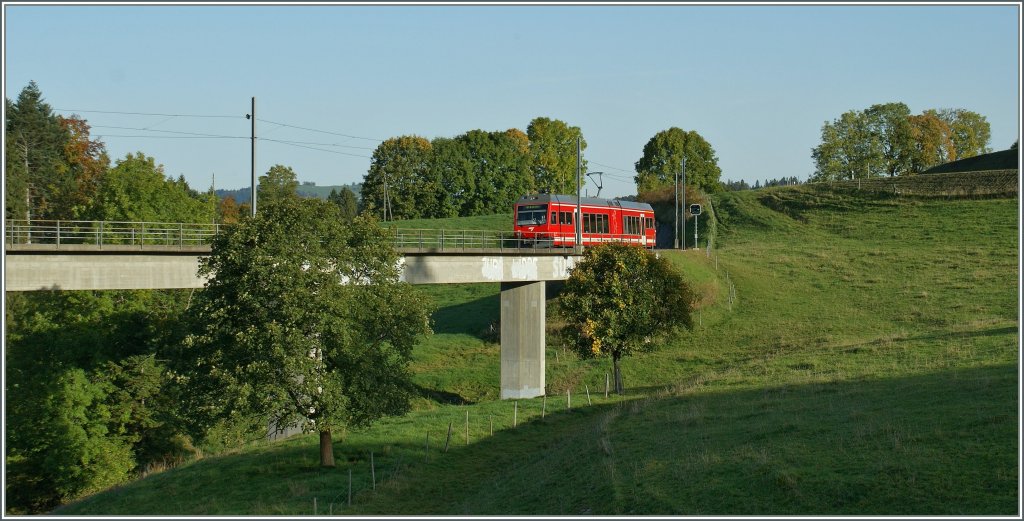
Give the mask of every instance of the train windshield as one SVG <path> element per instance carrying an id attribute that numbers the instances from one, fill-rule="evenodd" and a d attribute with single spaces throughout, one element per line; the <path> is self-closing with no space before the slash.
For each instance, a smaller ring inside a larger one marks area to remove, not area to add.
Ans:
<path id="1" fill-rule="evenodd" d="M 519 226 L 542 225 L 546 224 L 547 205 L 538 205 L 520 205 L 517 212 L 516 225 Z"/>

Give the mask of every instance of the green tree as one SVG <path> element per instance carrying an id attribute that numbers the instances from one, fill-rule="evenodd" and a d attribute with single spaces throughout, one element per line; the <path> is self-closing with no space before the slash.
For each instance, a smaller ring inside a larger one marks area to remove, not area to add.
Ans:
<path id="1" fill-rule="evenodd" d="M 441 188 L 435 195 L 434 201 L 431 205 L 434 211 L 431 217 L 440 218 L 470 215 L 466 213 L 471 206 L 468 198 L 474 193 L 476 174 L 476 167 L 470 158 L 467 144 L 464 140 L 451 138 L 435 138 L 432 142 L 433 153 L 429 170 L 432 181 L 438 183 Z"/>
<path id="2" fill-rule="evenodd" d="M 146 222 L 195 223 L 208 223 L 213 221 L 216 211 L 215 195 L 211 194 L 199 194 L 190 188 L 183 178 L 176 180 L 165 177 L 162 165 L 157 165 L 154 159 L 138 152 L 117 161 L 115 166 L 106 174 L 86 215 L 92 220 Z"/>
<path id="3" fill-rule="evenodd" d="M 363 426 L 383 416 L 407 411 L 413 390 L 408 365 L 416 337 L 429 332 L 428 313 L 421 298 L 410 285 L 398 281 L 398 258 L 388 233 L 367 216 L 359 216 L 346 226 L 336 205 L 315 199 L 280 199 L 262 207 L 256 219 L 247 219 L 216 236 L 210 257 L 202 261 L 200 273 L 211 277 L 204 290 L 196 294 L 191 308 L 197 329 L 186 343 L 196 362 L 189 384 L 208 389 L 208 406 L 226 416 L 237 410 L 265 416 L 279 426 L 301 425 L 304 430 L 320 432 L 321 465 L 333 466 L 331 431 L 343 426 Z"/>
<path id="4" fill-rule="evenodd" d="M 427 182 L 432 152 L 430 141 L 418 136 L 403 136 L 383 141 L 375 150 L 372 156 L 370 167 L 362 186 L 362 199 L 365 210 L 388 220 L 392 218 L 406 219 L 423 217 L 429 210 L 430 203 L 435 199 L 438 186 Z"/>
<path id="5" fill-rule="evenodd" d="M 65 145 L 69 139 L 68 133 L 50 107 L 43 99 L 42 94 L 35 82 L 31 82 L 20 93 L 15 103 L 5 99 L 6 117 L 5 135 L 6 152 L 5 161 L 6 205 L 7 218 L 22 219 L 72 219 L 71 208 L 63 203 L 75 189 L 73 173 L 65 155 Z"/>
<path id="6" fill-rule="evenodd" d="M 850 110 L 831 123 L 827 122 L 822 126 L 822 143 L 811 151 L 817 169 L 812 176 L 812 181 L 838 181 L 869 178 L 882 171 L 884 162 L 878 146 L 873 143 L 869 122 L 861 111 Z"/>
<path id="7" fill-rule="evenodd" d="M 481 130 L 473 130 L 454 138 L 462 143 L 462 150 L 466 153 L 464 166 L 468 166 L 466 191 L 460 215 L 484 215 L 510 211 L 514 203 L 518 198 L 534 189 L 530 167 L 529 150 L 523 147 L 523 141 L 520 136 L 521 131 L 489 132 Z"/>
<path id="8" fill-rule="evenodd" d="M 342 187 L 340 193 L 333 188 L 327 200 L 332 203 L 338 206 L 341 212 L 342 217 L 347 221 L 351 221 L 358 213 L 358 201 L 354 192 L 347 187 Z"/>
<path id="9" fill-rule="evenodd" d="M 270 168 L 266 174 L 260 176 L 258 180 L 257 197 L 256 201 L 257 211 L 260 211 L 265 204 L 269 204 L 275 201 L 283 199 L 299 197 L 297 190 L 299 185 L 295 172 L 289 167 L 277 164 Z"/>
<path id="10" fill-rule="evenodd" d="M 951 131 L 951 137 L 956 153 L 954 160 L 964 159 L 991 152 L 989 145 L 991 135 L 990 126 L 985 117 L 975 112 L 959 108 L 957 109 L 943 109 L 933 112 L 948 125 Z"/>
<path id="11" fill-rule="evenodd" d="M 909 172 L 914 145 L 911 126 L 909 121 L 910 109 L 903 103 L 888 103 L 873 105 L 863 112 L 865 118 L 871 146 L 878 148 L 872 152 L 872 156 L 881 157 L 880 172 L 872 172 L 872 177 L 887 175 L 891 177 Z"/>
<path id="12" fill-rule="evenodd" d="M 638 351 L 652 349 L 658 341 L 668 337 L 683 327 L 692 328 L 691 311 L 695 302 L 695 295 L 680 273 L 666 259 L 634 245 L 612 243 L 588 248 L 584 257 L 571 272 L 560 297 L 561 312 L 567 323 L 562 332 L 566 340 L 584 358 L 612 356 L 616 391 L 621 395 L 624 391 L 620 366 L 621 359 Z"/>
<path id="13" fill-rule="evenodd" d="M 720 182 L 721 172 L 716 154 L 710 144 L 696 131 L 686 131 L 676 127 L 656 133 L 644 146 L 643 155 L 635 164 L 637 173 L 635 177 L 638 193 L 650 192 L 673 185 L 675 177 L 681 172 L 682 157 L 686 156 L 686 184 L 708 192 L 716 192 L 721 190 Z"/>
<path id="14" fill-rule="evenodd" d="M 170 348 L 181 337 L 182 329 L 178 319 L 187 302 L 188 291 L 75 291 L 8 294 L 6 313 L 6 359 L 7 493 L 9 512 L 44 513 L 59 504 L 123 482 L 152 462 L 168 463 L 180 460 L 188 453 L 181 427 L 184 423 L 172 380 L 158 360 L 173 359 L 178 349 Z"/>
<path id="15" fill-rule="evenodd" d="M 569 125 L 562 120 L 537 117 L 532 120 L 527 128 L 534 185 L 538 191 L 560 194 L 572 194 L 576 193 L 577 173 L 577 139 L 581 139 L 580 148 L 586 150 L 586 141 L 582 139 L 582 133 L 579 127 Z M 586 173 L 586 162 L 584 158 L 581 175 Z"/>

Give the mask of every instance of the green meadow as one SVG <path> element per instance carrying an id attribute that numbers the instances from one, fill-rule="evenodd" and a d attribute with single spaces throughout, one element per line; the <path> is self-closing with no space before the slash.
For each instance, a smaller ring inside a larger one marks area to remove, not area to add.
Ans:
<path id="1" fill-rule="evenodd" d="M 604 395 L 610 360 L 581 360 L 559 344 L 557 298 L 548 300 L 547 398 L 499 401 L 498 284 L 423 286 L 419 291 L 435 302 L 434 331 L 415 349 L 412 367 L 420 391 L 411 414 L 335 434 L 336 469 L 320 469 L 315 434 L 259 443 L 199 459 L 60 508 L 57 514 L 100 515 L 1019 515 L 1019 216 L 1017 199 L 914 199 L 805 186 L 727 193 L 713 197 L 717 233 L 714 250 L 659 251 L 677 264 L 701 295 L 692 330 L 651 351 L 623 360 L 626 396 Z M 463 221 L 402 223 L 409 228 L 510 229 L 510 215 Z"/>

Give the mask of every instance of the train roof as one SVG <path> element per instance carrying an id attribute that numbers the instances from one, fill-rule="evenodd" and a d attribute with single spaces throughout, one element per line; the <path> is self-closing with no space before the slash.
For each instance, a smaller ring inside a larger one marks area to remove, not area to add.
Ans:
<path id="1" fill-rule="evenodd" d="M 580 204 L 592 206 L 598 206 L 617 207 L 630 209 L 654 211 L 650 204 L 638 202 L 605 199 L 601 198 L 583 197 L 580 200 Z M 522 196 L 515 204 L 544 204 L 546 203 L 577 204 L 577 197 L 573 195 L 543 194 L 531 194 Z"/>

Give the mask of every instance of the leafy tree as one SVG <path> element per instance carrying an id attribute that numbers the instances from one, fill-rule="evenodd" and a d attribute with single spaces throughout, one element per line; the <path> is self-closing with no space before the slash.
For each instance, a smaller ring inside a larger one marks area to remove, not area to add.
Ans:
<path id="1" fill-rule="evenodd" d="M 886 175 L 890 177 L 907 172 L 910 167 L 912 151 L 914 147 L 911 128 L 908 118 L 911 110 L 903 103 L 887 103 L 873 105 L 863 112 L 865 118 L 871 146 L 878 149 L 872 151 L 872 156 L 881 157 L 880 172 L 872 172 L 872 177 Z"/>
<path id="2" fill-rule="evenodd" d="M 102 142 L 90 139 L 90 127 L 86 121 L 76 116 L 66 118 L 58 118 L 60 124 L 67 134 L 64 150 L 71 176 L 74 181 L 74 188 L 62 204 L 70 207 L 71 215 L 76 216 L 84 215 L 98 192 L 103 177 L 110 165 L 110 160 Z"/>
<path id="3" fill-rule="evenodd" d="M 616 391 L 621 395 L 624 391 L 620 366 L 620 359 L 642 350 L 652 349 L 659 340 L 667 337 L 683 327 L 692 328 L 691 311 L 695 302 L 695 295 L 680 273 L 665 259 L 634 245 L 612 243 L 588 248 L 579 264 L 573 269 L 560 297 L 561 312 L 568 323 L 562 331 L 568 341 L 582 357 L 612 356 Z"/>
<path id="4" fill-rule="evenodd" d="M 951 137 L 956 153 L 954 160 L 964 159 L 991 152 L 988 146 L 990 139 L 990 126 L 985 117 L 975 112 L 963 109 L 943 109 L 933 112 L 948 125 L 951 131 Z"/>
<path id="5" fill-rule="evenodd" d="M 43 99 L 42 94 L 35 82 L 31 82 L 20 93 L 16 102 L 5 100 L 6 116 L 5 136 L 6 152 L 5 160 L 6 204 L 8 218 L 23 219 L 67 219 L 72 217 L 71 208 L 61 204 L 75 188 L 73 175 L 65 155 L 65 145 L 69 139 L 68 133 L 50 107 Z"/>
<path id="6" fill-rule="evenodd" d="M 686 131 L 674 126 L 667 130 L 661 131 L 651 138 L 644 147 L 643 156 L 635 165 L 637 173 L 635 177 L 638 193 L 649 192 L 668 186 L 672 186 L 675 178 L 681 170 L 682 158 L 686 156 L 686 184 L 708 192 L 721 191 L 719 180 L 721 173 L 716 154 L 710 144 L 696 131 Z"/>
<path id="7" fill-rule="evenodd" d="M 172 381 L 159 360 L 174 359 L 176 339 L 182 334 L 178 318 L 187 303 L 188 293 L 184 291 L 22 292 L 7 295 L 6 322 L 7 455 L 7 495 L 10 512 L 42 513 L 56 505 L 123 482 L 152 462 L 174 462 L 188 453 L 181 427 L 183 420 Z"/>
<path id="8" fill-rule="evenodd" d="M 451 138 L 435 138 L 432 142 L 433 153 L 429 170 L 431 179 L 439 183 L 440 187 L 431 206 L 433 210 L 432 217 L 439 218 L 471 215 L 467 212 L 471 205 L 469 199 L 474 192 L 477 167 L 469 157 L 468 146 L 464 140 Z"/>
<path id="9" fill-rule="evenodd" d="M 883 161 L 879 147 L 873 145 L 869 123 L 860 111 L 848 111 L 831 123 L 827 122 L 822 127 L 822 143 L 813 149 L 812 154 L 816 164 L 816 170 L 811 179 L 817 181 L 836 181 L 869 178 L 882 170 Z"/>
<path id="10" fill-rule="evenodd" d="M 528 150 L 524 150 L 521 139 L 513 132 L 488 132 L 481 130 L 473 130 L 454 138 L 462 143 L 462 149 L 466 153 L 465 160 L 469 166 L 467 189 L 459 215 L 483 215 L 509 211 L 517 199 L 533 189 L 530 161 Z"/>
<path id="11" fill-rule="evenodd" d="M 299 197 L 297 190 L 299 185 L 295 172 L 289 167 L 277 164 L 270 168 L 266 174 L 260 176 L 258 181 L 256 205 L 258 213 L 265 204 L 270 204 L 278 200 Z"/>
<path id="12" fill-rule="evenodd" d="M 173 180 L 164 176 L 162 165 L 157 165 L 154 159 L 141 153 L 129 154 L 123 159 L 117 161 L 115 166 L 105 175 L 87 215 L 93 220 L 113 221 L 207 223 L 213 221 L 215 214 L 215 196 L 211 194 L 198 194 L 187 185 L 183 178 Z"/>
<path id="13" fill-rule="evenodd" d="M 933 111 L 927 111 L 920 115 L 912 115 L 908 117 L 913 145 L 911 153 L 910 170 L 916 174 L 938 165 L 951 161 L 956 155 L 956 151 L 952 141 L 951 130 L 947 124 Z"/>
<path id="14" fill-rule="evenodd" d="M 349 222 L 358 214 L 358 202 L 354 193 L 347 187 L 342 187 L 341 192 L 337 192 L 334 188 L 328 196 L 328 201 L 338 206 L 341 211 L 342 218 Z"/>
<path id="15" fill-rule="evenodd" d="M 427 183 L 431 154 L 431 145 L 429 141 L 419 136 L 403 136 L 383 141 L 375 150 L 372 156 L 370 169 L 364 179 L 362 190 L 362 199 L 365 211 L 380 215 L 386 219 L 394 218 L 405 219 L 423 217 L 429 202 L 436 198 L 435 192 L 440 188 L 432 183 Z"/>
<path id="16" fill-rule="evenodd" d="M 576 193 L 577 173 L 577 139 L 583 137 L 579 127 L 571 126 L 560 120 L 538 117 L 531 121 L 527 129 L 534 184 L 539 191 L 560 194 L 572 194 Z M 586 143 L 583 139 L 580 144 L 581 149 L 586 150 Z M 582 174 L 586 173 L 586 163 L 584 159 Z"/>
<path id="17" fill-rule="evenodd" d="M 320 432 L 321 465 L 333 466 L 331 431 L 345 425 L 365 425 L 385 415 L 406 412 L 413 389 L 407 365 L 418 336 L 429 332 L 427 308 L 412 287 L 398 280 L 397 254 L 391 246 L 389 234 L 369 216 L 359 216 L 346 226 L 336 205 L 315 199 L 278 199 L 263 207 L 255 219 L 246 219 L 216 236 L 210 257 L 202 261 L 200 273 L 211 277 L 204 290 L 196 294 L 191 308 L 197 328 L 186 343 L 195 362 L 188 386 L 207 390 L 207 404 L 225 418 L 234 410 L 263 415 L 280 427 L 301 424 L 304 430 Z"/>

